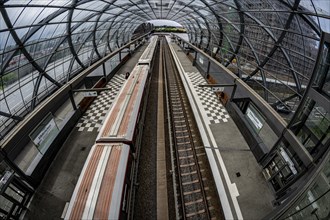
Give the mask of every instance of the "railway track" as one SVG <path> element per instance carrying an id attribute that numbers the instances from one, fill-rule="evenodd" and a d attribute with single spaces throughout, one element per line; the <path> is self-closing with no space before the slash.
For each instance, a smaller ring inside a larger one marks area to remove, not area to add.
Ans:
<path id="1" fill-rule="evenodd" d="M 171 120 L 172 140 L 175 153 L 174 154 L 176 170 L 175 171 L 177 181 L 175 193 L 180 219 L 211 219 L 212 217 L 210 212 L 204 185 L 203 178 L 201 173 L 200 162 L 198 158 L 199 153 L 197 149 L 201 148 L 195 145 L 199 142 L 195 140 L 196 132 L 192 127 L 191 120 L 189 116 L 189 106 L 183 86 L 180 80 L 174 63 L 168 46 L 164 37 L 163 44 L 163 62 L 165 75 L 167 80 L 168 104 Z"/>

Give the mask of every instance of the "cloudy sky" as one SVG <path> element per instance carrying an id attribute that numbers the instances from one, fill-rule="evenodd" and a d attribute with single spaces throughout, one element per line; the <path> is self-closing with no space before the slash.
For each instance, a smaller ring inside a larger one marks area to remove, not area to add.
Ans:
<path id="1" fill-rule="evenodd" d="M 155 26 L 161 26 L 165 25 L 170 26 L 181 26 L 179 27 L 183 26 L 178 23 L 174 21 L 168 20 L 164 20 L 158 19 L 160 20 L 151 20 L 147 22 L 153 23 Z"/>

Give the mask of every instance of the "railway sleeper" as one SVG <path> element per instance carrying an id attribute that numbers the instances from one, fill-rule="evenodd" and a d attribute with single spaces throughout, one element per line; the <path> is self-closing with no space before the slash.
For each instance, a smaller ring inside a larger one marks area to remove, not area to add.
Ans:
<path id="1" fill-rule="evenodd" d="M 198 178 L 197 174 L 193 174 L 191 175 L 182 176 L 181 174 L 181 181 L 186 183 L 189 182 L 195 182 L 193 181 L 198 180 Z M 188 191 L 190 191 L 189 189 Z"/>
<path id="2" fill-rule="evenodd" d="M 189 158 L 193 158 L 195 156 L 191 155 L 188 155 L 184 156 L 179 156 L 180 161 L 181 160 Z"/>
<path id="3" fill-rule="evenodd" d="M 197 153 L 196 156 L 198 157 L 202 157 L 207 155 L 204 153 Z"/>
<path id="4" fill-rule="evenodd" d="M 196 215 L 206 214 L 205 211 L 205 209 L 201 210 L 200 210 L 196 212 L 187 214 L 186 213 L 186 217 L 189 218 L 196 217 Z M 200 219 L 200 217 L 197 218 Z"/>
<path id="5" fill-rule="evenodd" d="M 181 172 L 181 176 L 191 175 L 196 174 L 197 174 L 197 173 L 196 169 L 195 171 L 187 172 L 185 173 Z"/>
<path id="6" fill-rule="evenodd" d="M 192 149 L 193 145 L 192 146 L 191 142 L 187 141 L 189 142 L 185 142 L 183 138 L 183 140 L 178 139 L 176 140 L 177 144 L 177 149 L 191 148 Z M 193 152 L 192 150 L 190 151 Z"/>
<path id="7" fill-rule="evenodd" d="M 190 141 L 190 139 L 189 135 L 185 135 L 187 136 L 180 136 L 175 138 L 180 139 L 188 138 Z"/>
<path id="8" fill-rule="evenodd" d="M 188 148 L 182 149 L 178 149 L 179 152 L 186 151 L 192 151 L 192 148 L 190 147 Z"/>
<path id="9" fill-rule="evenodd" d="M 195 190 L 186 192 L 183 193 L 184 196 L 193 194 L 197 193 L 201 193 L 201 189 L 199 189 Z"/>
<path id="10" fill-rule="evenodd" d="M 190 206 L 195 205 L 199 203 L 204 203 L 204 201 L 202 198 L 200 199 L 188 202 L 184 202 L 186 203 L 183 205 L 187 206 Z"/>
<path id="11" fill-rule="evenodd" d="M 195 166 L 196 165 L 194 161 L 193 163 L 187 164 L 180 164 L 180 168 L 188 167 Z"/>
<path id="12" fill-rule="evenodd" d="M 198 202 L 200 203 L 196 203 L 191 205 L 185 205 L 185 213 L 187 217 L 187 214 L 198 213 L 198 212 L 203 210 L 206 212 L 204 213 L 198 214 L 201 215 L 206 214 L 207 216 L 206 209 L 207 211 L 207 207 L 205 207 L 204 202 Z M 197 218 L 200 219 L 205 219 L 206 216 L 203 217 L 205 218 Z"/>
<path id="13" fill-rule="evenodd" d="M 173 122 L 176 123 L 186 123 L 186 121 L 185 120 L 181 120 L 180 122 L 180 120 L 176 120 L 176 121 Z"/>
<path id="14" fill-rule="evenodd" d="M 182 116 L 173 116 L 174 119 L 180 119 L 184 118 L 183 114 Z"/>
<path id="15" fill-rule="evenodd" d="M 172 107 L 173 114 L 181 113 L 182 115 L 182 109 L 179 107 Z"/>
<path id="16" fill-rule="evenodd" d="M 184 138 L 176 138 L 175 141 L 176 139 L 176 144 L 178 149 L 179 149 L 188 148 L 186 147 L 192 148 L 193 146 L 193 145 L 189 139 L 188 141 Z"/>
<path id="17" fill-rule="evenodd" d="M 183 113 L 181 112 L 177 112 L 172 114 L 174 115 L 172 116 L 173 120 L 174 123 L 178 121 L 180 121 L 181 118 L 183 118 L 183 121 L 187 127 L 188 125 L 186 118 L 185 118 Z"/>
<path id="18" fill-rule="evenodd" d="M 177 144 L 181 143 L 180 144 L 180 145 L 187 144 L 187 146 L 190 145 L 188 146 L 192 146 L 192 142 L 190 138 L 186 138 L 188 137 L 187 136 L 189 137 L 189 135 L 187 131 L 181 130 L 177 130 L 176 133 L 178 133 L 175 138 L 175 139 L 178 143 Z"/>
<path id="19" fill-rule="evenodd" d="M 179 127 L 181 128 L 176 127 L 174 128 L 176 133 L 188 133 L 188 132 L 185 127 Z"/>
<path id="20" fill-rule="evenodd" d="M 182 187 L 183 186 L 191 185 L 199 183 L 199 180 L 197 179 L 195 180 L 194 180 L 187 182 L 182 183 Z"/>
<path id="21" fill-rule="evenodd" d="M 185 121 L 174 121 L 174 126 L 178 126 L 181 127 L 179 126 L 186 127 L 186 125 Z"/>
<path id="22" fill-rule="evenodd" d="M 175 110 L 182 110 L 182 106 L 181 103 L 177 103 L 179 104 L 175 104 L 171 106 L 172 108 L 171 107 L 172 111 Z"/>

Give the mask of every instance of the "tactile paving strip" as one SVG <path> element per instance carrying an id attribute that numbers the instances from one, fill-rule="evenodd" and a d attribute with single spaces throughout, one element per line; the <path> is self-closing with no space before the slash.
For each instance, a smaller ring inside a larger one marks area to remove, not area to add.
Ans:
<path id="1" fill-rule="evenodd" d="M 109 82 L 106 86 L 107 88 L 111 88 L 111 90 L 102 91 L 97 97 L 86 112 L 85 112 L 83 116 L 79 121 L 76 126 L 78 129 L 78 131 L 83 131 L 92 132 L 96 128 L 98 132 L 99 131 L 103 121 L 110 108 L 113 101 L 116 97 L 122 86 L 125 80 L 124 76 L 122 75 L 115 75 Z"/>
<path id="2" fill-rule="evenodd" d="M 195 90 L 201 102 L 208 118 L 210 122 L 210 124 L 214 124 L 223 122 L 227 122 L 230 117 L 228 113 L 224 107 L 221 103 L 218 98 L 214 92 L 212 92 L 210 88 L 204 88 L 197 86 L 199 85 L 208 83 L 206 81 L 199 72 L 188 72 L 185 74 L 187 74 L 189 78 L 192 83 Z"/>

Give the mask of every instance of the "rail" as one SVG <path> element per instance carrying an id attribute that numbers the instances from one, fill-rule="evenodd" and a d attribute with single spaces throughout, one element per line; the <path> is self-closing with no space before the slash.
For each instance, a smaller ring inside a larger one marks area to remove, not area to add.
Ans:
<path id="1" fill-rule="evenodd" d="M 169 48 L 165 46 L 163 51 L 164 61 L 164 69 L 166 73 L 167 81 L 167 88 L 169 99 L 169 104 L 171 120 L 173 141 L 174 145 L 177 168 L 177 176 L 179 184 L 178 190 L 180 191 L 180 198 L 177 200 L 181 200 L 182 219 L 188 219 L 197 217 L 204 219 L 209 219 L 211 218 L 205 193 L 203 181 L 195 148 L 193 136 L 194 135 L 191 130 L 188 116 L 186 110 L 186 105 L 184 101 L 185 96 L 183 87 L 180 83 L 178 76 L 175 72 L 176 68 L 170 53 Z"/>

